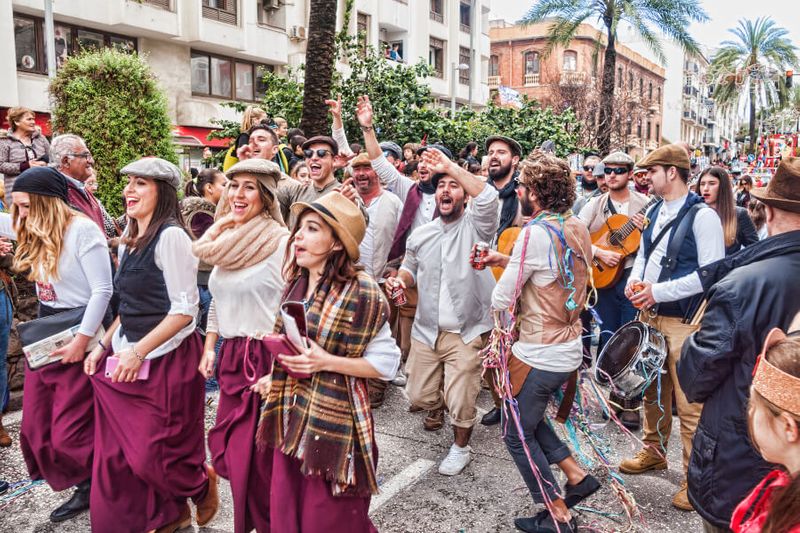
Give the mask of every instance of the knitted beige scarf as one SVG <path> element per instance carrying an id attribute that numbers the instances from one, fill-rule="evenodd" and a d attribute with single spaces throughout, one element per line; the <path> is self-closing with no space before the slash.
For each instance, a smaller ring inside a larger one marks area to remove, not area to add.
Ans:
<path id="1" fill-rule="evenodd" d="M 193 246 L 193 252 L 195 256 L 209 264 L 230 270 L 237 270 L 246 268 L 262 262 L 276 251 L 282 238 L 289 234 L 286 227 L 265 212 L 254 217 L 244 224 L 238 227 L 228 227 L 219 232 L 219 226 L 223 221 L 218 219 Z"/>

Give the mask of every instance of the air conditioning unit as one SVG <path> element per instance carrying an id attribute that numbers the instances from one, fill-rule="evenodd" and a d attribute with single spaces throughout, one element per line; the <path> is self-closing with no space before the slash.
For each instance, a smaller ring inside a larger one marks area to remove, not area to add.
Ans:
<path id="1" fill-rule="evenodd" d="M 267 11 L 271 11 L 280 9 L 281 5 L 282 5 L 281 0 L 263 0 L 263 9 Z"/>
<path id="2" fill-rule="evenodd" d="M 292 26 L 289 31 L 289 35 L 290 39 L 295 40 L 302 40 L 306 39 L 306 28 L 303 26 Z"/>

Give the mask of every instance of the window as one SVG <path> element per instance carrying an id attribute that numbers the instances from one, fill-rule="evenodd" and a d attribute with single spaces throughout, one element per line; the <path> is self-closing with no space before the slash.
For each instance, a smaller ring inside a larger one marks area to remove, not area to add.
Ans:
<path id="1" fill-rule="evenodd" d="M 439 39 L 430 36 L 429 47 L 429 64 L 434 70 L 434 77 L 443 78 L 444 70 L 444 48 L 445 42 Z"/>
<path id="2" fill-rule="evenodd" d="M 628 84 L 628 90 L 632 92 L 634 89 L 634 74 L 631 72 L 629 72 L 628 79 L 629 83 Z"/>
<path id="3" fill-rule="evenodd" d="M 660 125 L 658 124 L 656 124 L 655 129 L 655 141 L 660 144 L 661 140 L 660 133 Z"/>
<path id="4" fill-rule="evenodd" d="M 577 70 L 577 53 L 573 51 L 565 51 L 563 59 L 563 70 L 573 72 Z"/>
<path id="5" fill-rule="evenodd" d="M 430 0 L 430 19 L 440 23 L 444 23 L 444 16 L 443 18 L 444 10 L 444 0 Z"/>
<path id="6" fill-rule="evenodd" d="M 359 11 L 357 14 L 357 25 L 356 34 L 359 50 L 359 51 L 363 57 L 366 53 L 367 47 L 369 43 L 370 16 Z"/>
<path id="7" fill-rule="evenodd" d="M 469 2 L 463 2 L 463 0 L 460 4 L 460 27 L 461 31 L 468 33 L 471 31 L 471 6 Z"/>
<path id="8" fill-rule="evenodd" d="M 644 96 L 644 82 L 643 78 L 640 78 L 639 81 L 639 96 L 642 97 Z"/>
<path id="9" fill-rule="evenodd" d="M 651 123 L 649 120 L 646 125 L 646 140 L 650 141 L 652 132 L 651 129 Z"/>
<path id="10" fill-rule="evenodd" d="M 463 64 L 469 66 L 470 68 L 466 70 L 458 70 L 459 78 L 459 83 L 466 85 L 469 85 L 470 81 L 471 65 L 471 56 L 470 49 L 466 47 L 459 47 L 459 64 Z"/>
<path id="11" fill-rule="evenodd" d="M 274 69 L 269 65 L 261 65 L 212 55 L 197 51 L 191 51 L 191 81 L 193 94 L 248 101 L 256 101 L 263 98 L 266 88 L 264 80 L 264 73 Z"/>
<path id="12" fill-rule="evenodd" d="M 539 74 L 540 70 L 540 57 L 538 52 L 526 52 L 525 57 L 525 74 L 528 75 Z"/>
<path id="13" fill-rule="evenodd" d="M 258 0 L 258 19 L 259 23 L 285 30 L 286 28 L 286 13 L 285 2 L 290 0 Z"/>
<path id="14" fill-rule="evenodd" d="M 230 24 L 237 24 L 237 0 L 202 0 L 202 17 Z"/>
<path id="15" fill-rule="evenodd" d="M 489 76 L 499 76 L 499 59 L 497 55 L 491 55 L 489 62 Z"/>
<path id="16" fill-rule="evenodd" d="M 171 5 L 171 0 L 144 0 L 144 3 L 151 5 L 158 8 L 170 11 L 172 10 Z"/>
<path id="17" fill-rule="evenodd" d="M 56 22 L 54 26 L 54 44 L 56 55 L 56 67 L 60 68 L 70 55 L 74 54 L 76 50 L 91 50 L 106 47 L 113 47 L 126 52 L 136 53 L 137 49 L 137 41 L 133 38 L 86 28 L 78 27 Z M 14 32 L 17 66 L 17 70 L 43 74 L 47 74 L 47 63 L 43 19 L 14 14 Z"/>
<path id="18" fill-rule="evenodd" d="M 653 83 L 651 82 L 649 82 L 648 91 L 648 98 L 651 102 L 653 99 Z"/>
<path id="19" fill-rule="evenodd" d="M 617 86 L 622 86 L 624 82 L 623 72 L 623 68 L 622 67 L 618 67 L 617 72 Z"/>
<path id="20" fill-rule="evenodd" d="M 660 105 L 662 98 L 662 89 L 663 88 L 659 87 L 657 89 L 657 103 L 659 103 Z"/>
<path id="21" fill-rule="evenodd" d="M 642 122 L 640 118 L 637 122 L 637 137 L 641 139 L 642 135 Z"/>

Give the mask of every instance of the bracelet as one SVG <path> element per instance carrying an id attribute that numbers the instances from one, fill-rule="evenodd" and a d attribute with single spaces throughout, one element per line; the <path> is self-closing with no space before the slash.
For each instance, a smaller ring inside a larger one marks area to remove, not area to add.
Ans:
<path id="1" fill-rule="evenodd" d="M 360 125 L 360 129 L 364 132 L 375 130 L 373 126 L 366 126 Z"/>
<path id="2" fill-rule="evenodd" d="M 98 344 L 104 351 L 108 349 L 107 348 L 103 342 L 101 338 L 99 341 L 98 339 Z"/>
<path id="3" fill-rule="evenodd" d="M 134 348 L 133 347 L 132 351 L 134 355 L 140 362 L 144 362 L 145 358 L 144 356 L 140 355 L 136 349 Z"/>

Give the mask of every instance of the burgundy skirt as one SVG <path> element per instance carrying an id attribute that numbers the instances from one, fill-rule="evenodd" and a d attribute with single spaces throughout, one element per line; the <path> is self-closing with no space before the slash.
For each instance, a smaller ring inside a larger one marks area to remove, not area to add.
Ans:
<path id="1" fill-rule="evenodd" d="M 234 510 L 234 532 L 243 533 L 254 530 L 263 533 L 270 531 L 268 486 L 271 474 L 272 455 L 256 449 L 255 437 L 260 415 L 261 398 L 258 394 L 250 391 L 250 386 L 269 371 L 271 360 L 270 354 L 259 341 L 240 338 L 224 339 L 220 350 L 218 364 L 219 401 L 215 426 L 208 432 L 208 444 L 216 472 L 230 481 Z"/>
<path id="2" fill-rule="evenodd" d="M 208 491 L 208 480 L 205 464 L 204 429 L 204 380 L 198 369 L 203 347 L 199 334 L 193 333 L 175 350 L 151 361 L 149 378 L 131 383 L 113 383 L 105 375 L 105 360 L 111 353 L 110 349 L 105 352 L 92 379 L 95 392 L 95 450 L 90 501 L 92 531 L 129 531 L 138 533 L 155 529 L 178 518 L 189 497 L 198 502 Z"/>
<path id="3" fill-rule="evenodd" d="M 332 496 L 330 483 L 317 476 L 306 476 L 301 473 L 301 461 L 286 455 L 277 449 L 273 449 L 273 461 L 270 488 L 270 513 L 271 531 L 277 533 L 304 533 L 308 532 L 345 533 L 377 533 L 377 529 L 368 517 L 371 496 Z"/>
<path id="4" fill-rule="evenodd" d="M 27 368 L 24 376 L 23 411 L 20 440 L 21 449 L 31 478 L 35 480 L 43 479 L 56 491 L 61 491 L 85 481 L 91 477 L 95 423 L 93 406 L 94 396 L 90 379 L 84 372 L 82 363 L 63 364 L 58 362 L 33 370 Z"/>

